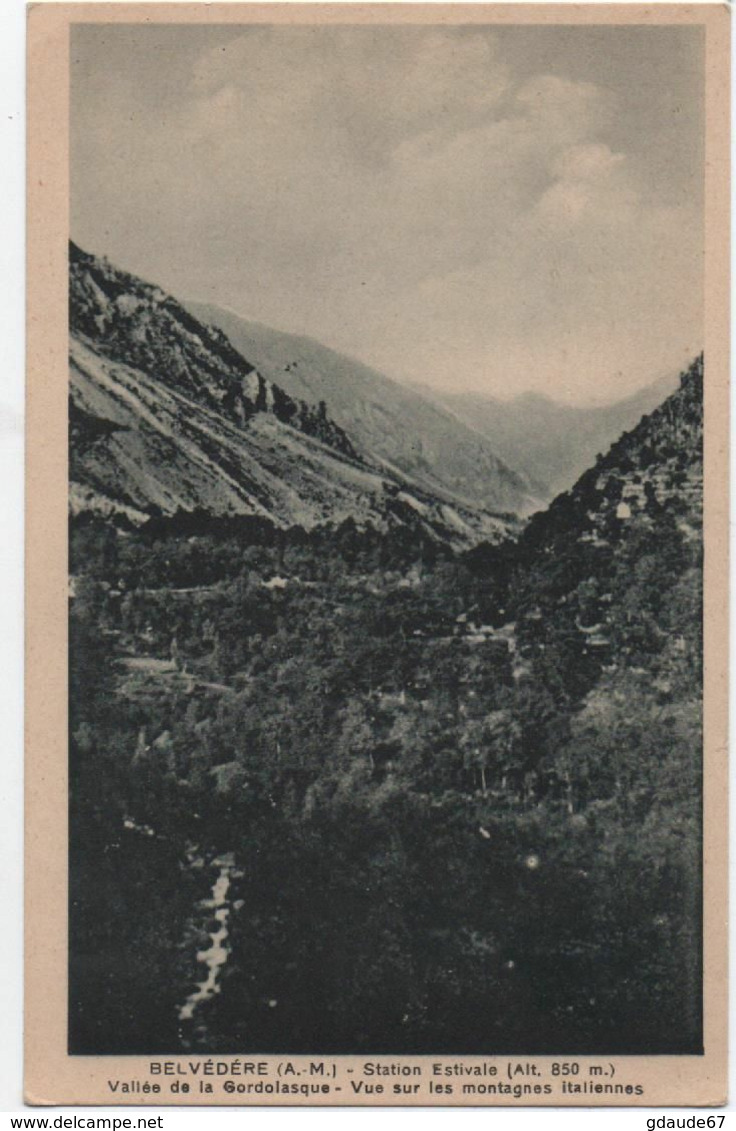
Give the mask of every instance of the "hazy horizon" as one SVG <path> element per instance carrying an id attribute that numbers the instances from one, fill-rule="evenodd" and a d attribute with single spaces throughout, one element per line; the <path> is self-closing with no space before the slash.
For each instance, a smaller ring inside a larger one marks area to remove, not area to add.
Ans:
<path id="1" fill-rule="evenodd" d="M 322 342 L 403 382 L 445 391 L 482 392 L 505 399 L 531 391 L 574 404 L 611 403 L 683 367 L 703 346 L 703 41 L 694 27 L 258 27 L 159 25 L 76 25 L 72 37 L 71 237 L 83 247 L 185 299 L 225 305 L 242 317 Z"/>

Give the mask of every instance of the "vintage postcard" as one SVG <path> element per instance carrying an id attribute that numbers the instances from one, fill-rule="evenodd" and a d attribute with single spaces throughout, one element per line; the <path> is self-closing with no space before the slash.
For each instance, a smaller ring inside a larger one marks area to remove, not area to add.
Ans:
<path id="1" fill-rule="evenodd" d="M 729 15 L 724 4 L 34 4 L 29 7 L 27 952 L 26 1097 L 31 1104 L 392 1105 L 716 1105 L 726 1103 L 726 844 Z"/>

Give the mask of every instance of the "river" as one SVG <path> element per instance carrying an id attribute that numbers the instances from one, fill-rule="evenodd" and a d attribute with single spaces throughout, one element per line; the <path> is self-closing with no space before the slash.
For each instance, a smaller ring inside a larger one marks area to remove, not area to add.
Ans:
<path id="1" fill-rule="evenodd" d="M 204 979 L 198 983 L 180 1008 L 178 1016 L 180 1021 L 194 1021 L 200 1006 L 220 992 L 220 974 L 227 961 L 230 951 L 228 941 L 231 906 L 228 897 L 234 865 L 233 853 L 226 853 L 215 858 L 212 863 L 218 870 L 209 898 L 200 901 L 196 909 L 209 924 L 213 916 L 216 925 L 209 930 L 209 946 L 197 952 L 197 961 L 203 968 Z"/>

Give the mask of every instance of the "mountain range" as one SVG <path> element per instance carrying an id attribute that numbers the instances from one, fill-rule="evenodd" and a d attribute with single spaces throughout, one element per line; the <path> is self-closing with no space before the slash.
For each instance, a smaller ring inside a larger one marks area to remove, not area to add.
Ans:
<path id="1" fill-rule="evenodd" d="M 335 351 L 313 339 L 283 332 L 241 317 L 228 309 L 211 304 L 188 302 L 187 309 L 199 319 L 220 329 L 243 355 L 253 361 L 260 371 L 294 396 L 314 405 L 326 401 L 331 416 L 351 437 L 360 451 L 388 470 L 399 472 L 430 493 L 451 498 L 471 507 L 528 515 L 542 504 L 535 487 L 523 473 L 512 471 L 490 441 L 469 423 L 423 394 L 391 379 L 355 359 Z"/>
<path id="2" fill-rule="evenodd" d="M 402 385 L 362 363 L 308 337 L 287 333 L 245 318 L 226 308 L 209 303 L 185 302 L 186 307 L 197 318 L 222 330 L 231 342 L 265 374 L 292 395 L 314 405 L 326 401 L 331 416 L 361 448 L 390 467 L 397 468 L 431 492 L 447 492 L 471 505 L 512 510 L 524 517 L 539 509 L 558 493 L 569 488 L 594 460 L 677 387 L 677 374 L 670 373 L 612 405 L 568 406 L 544 395 L 528 392 L 508 401 L 473 392 L 441 392 L 424 385 Z"/>
<path id="3" fill-rule="evenodd" d="M 470 425 L 483 435 L 502 459 L 536 486 L 548 499 L 572 486 L 577 479 L 622 433 L 636 425 L 643 415 L 652 411 L 678 385 L 675 373 L 664 376 L 628 397 L 609 405 L 582 407 L 565 405 L 539 394 L 528 392 L 507 401 L 481 393 L 421 391 L 434 399 L 459 420 Z"/>
<path id="4" fill-rule="evenodd" d="M 465 503 L 445 490 L 433 492 L 356 441 L 331 416 L 324 401 L 312 403 L 291 394 L 239 353 L 221 330 L 201 322 L 163 290 L 70 245 L 70 498 L 72 510 L 123 515 L 137 523 L 152 515 L 201 510 L 217 515 L 248 514 L 268 518 L 277 526 L 301 525 L 304 529 L 349 518 L 384 529 L 397 525 L 417 527 L 433 538 L 459 545 L 502 538 L 514 525 L 515 518 Z M 510 491 L 498 499 L 506 510 L 525 499 L 522 483 L 497 460 L 499 477 L 506 477 Z"/>
<path id="5" fill-rule="evenodd" d="M 383 530 L 398 526 L 421 529 L 432 538 L 463 549 L 485 540 L 494 544 L 519 528 L 519 520 L 543 509 L 544 500 L 568 489 L 622 433 L 659 405 L 677 382 L 667 376 L 614 405 L 575 409 L 530 392 L 507 402 L 479 394 L 422 392 L 406 387 L 312 339 L 277 331 L 210 304 L 179 302 L 160 288 L 70 244 L 70 499 L 72 510 L 121 515 L 138 524 L 152 515 L 202 511 L 215 515 L 256 515 L 281 527 L 338 524 L 348 519 Z"/>

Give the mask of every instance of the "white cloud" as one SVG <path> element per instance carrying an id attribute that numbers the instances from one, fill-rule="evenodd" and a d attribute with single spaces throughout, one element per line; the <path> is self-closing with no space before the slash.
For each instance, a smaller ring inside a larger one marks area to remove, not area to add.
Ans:
<path id="1" fill-rule="evenodd" d="M 570 144 L 605 128 L 614 110 L 613 100 L 605 90 L 589 82 L 576 82 L 553 75 L 542 75 L 535 77 L 523 84 L 516 94 L 516 103 L 536 126 L 540 134 L 547 134 L 558 144 Z"/>
<path id="2" fill-rule="evenodd" d="M 185 295 L 207 295 L 266 322 L 314 335 L 408 378 L 509 391 L 509 384 L 542 389 L 563 379 L 570 397 L 586 397 L 621 370 L 629 388 L 659 374 L 664 347 L 674 356 L 700 347 L 701 217 L 688 205 L 664 208 L 624 147 L 608 139 L 620 107 L 613 93 L 589 82 L 547 74 L 518 77 L 489 31 L 353 29 L 258 28 L 205 51 L 176 74 L 177 97 L 145 102 L 133 84 L 114 73 L 96 75 L 96 98 L 82 103 L 75 126 L 77 164 L 76 211 L 80 240 L 138 270 Z"/>

